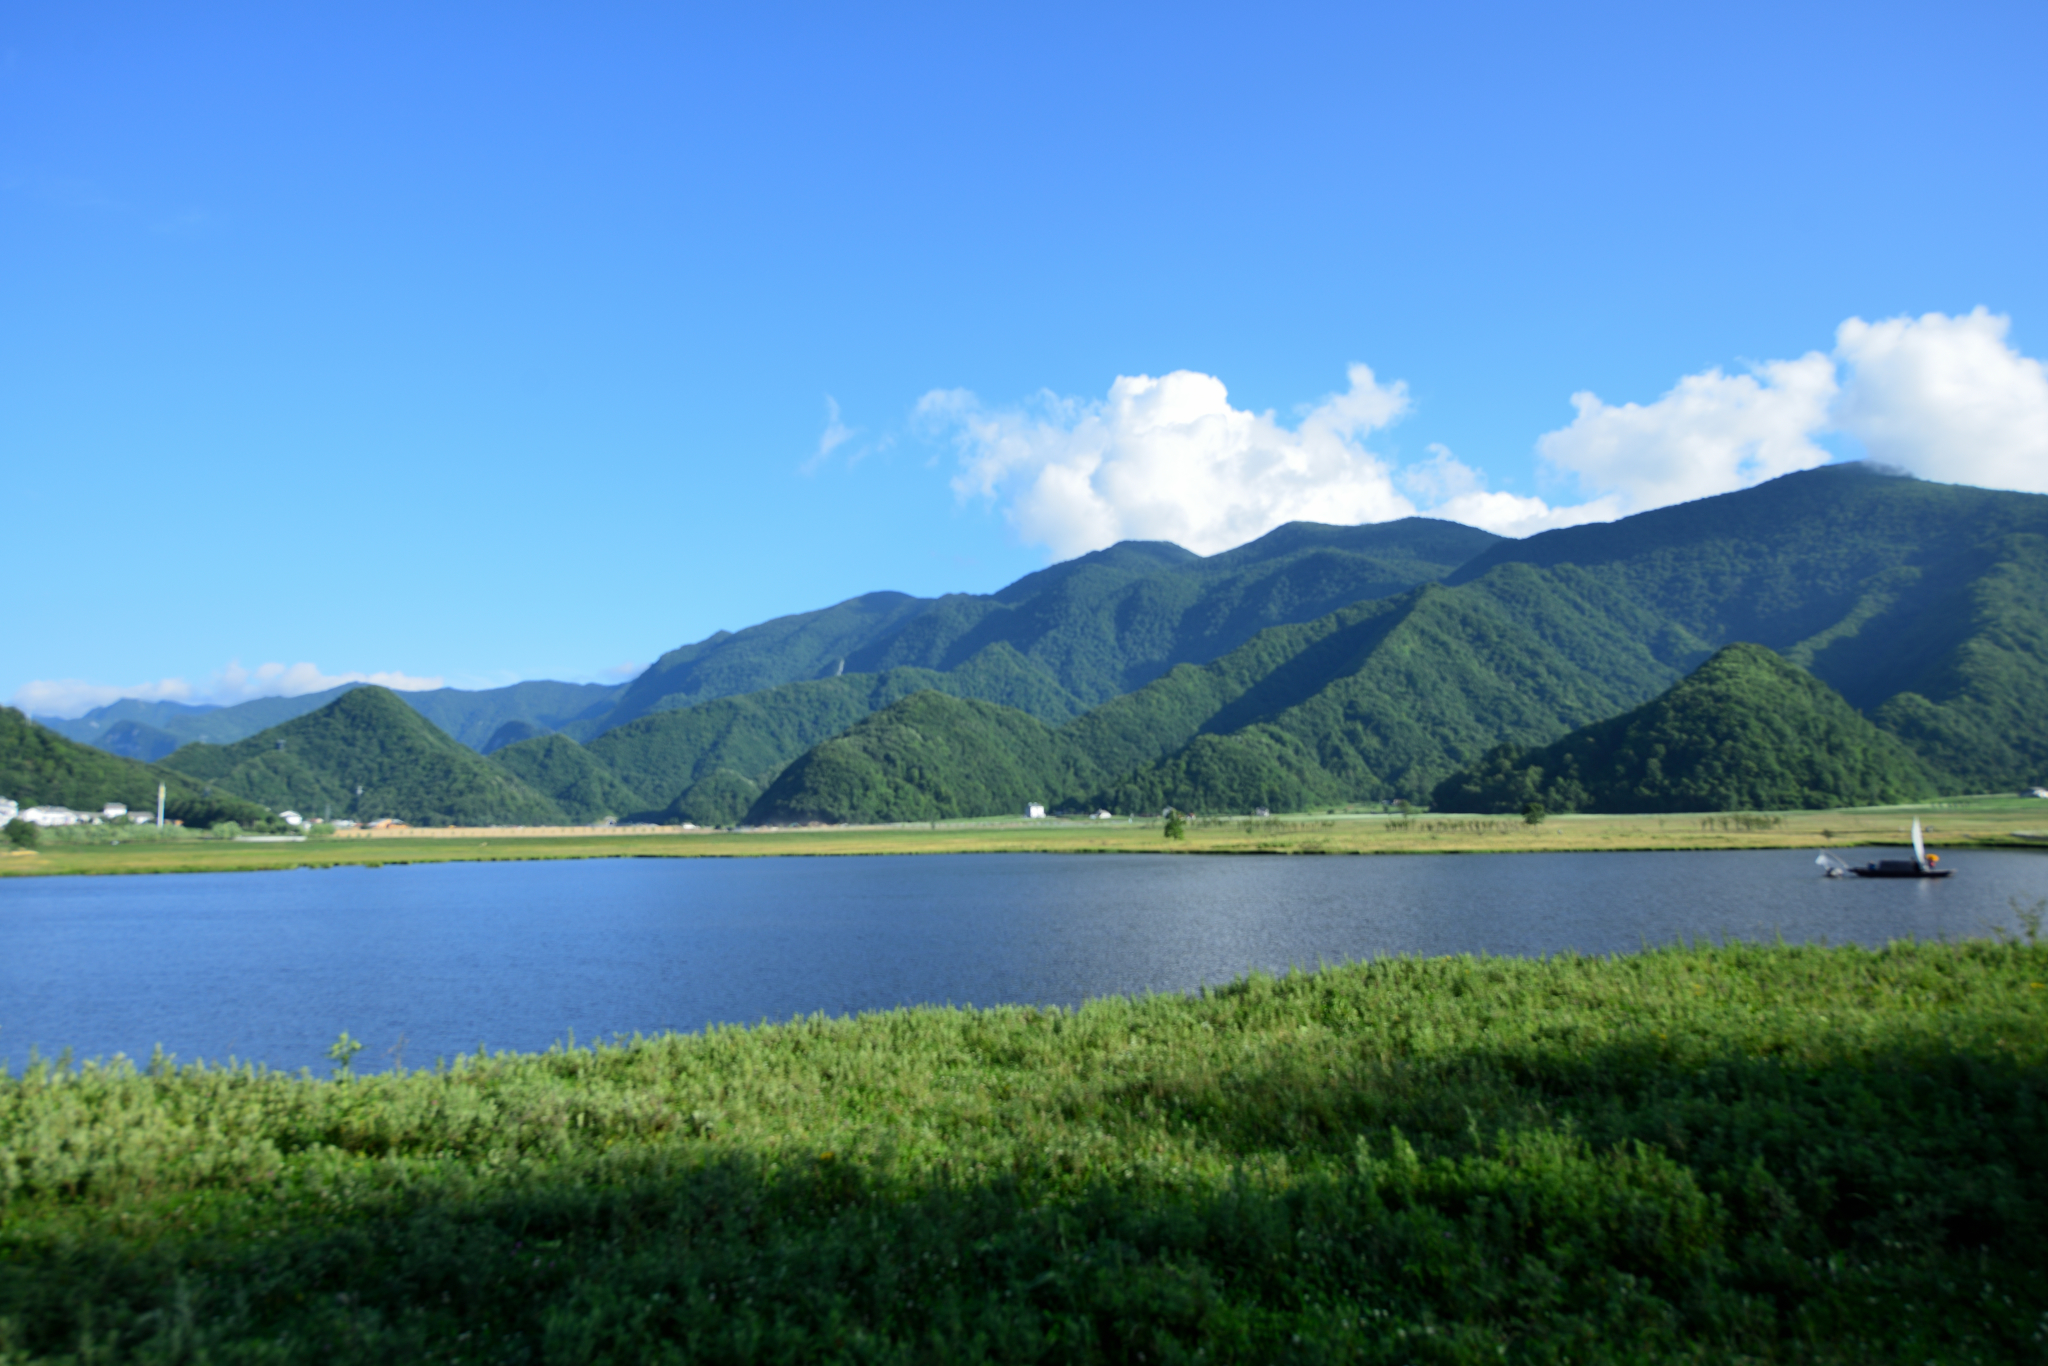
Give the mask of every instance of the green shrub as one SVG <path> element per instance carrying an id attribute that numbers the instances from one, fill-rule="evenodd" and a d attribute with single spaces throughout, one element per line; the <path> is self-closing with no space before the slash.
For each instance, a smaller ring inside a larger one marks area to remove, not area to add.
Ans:
<path id="1" fill-rule="evenodd" d="M 1131 1361 L 2036 1361 L 2048 1272 L 2048 946 L 1977 943 L 1834 949 L 1734 945 L 1598 959 L 1388 959 L 1179 995 L 1093 1001 L 1079 1009 L 912 1010 L 492 1057 L 329 1082 L 244 1068 L 40 1062 L 0 1081 L 0 1360 L 185 1360 Z M 338 1071 L 357 1054 L 347 1035 L 330 1052 Z"/>
<path id="2" fill-rule="evenodd" d="M 4 829 L 8 841 L 17 848 L 32 849 L 38 844 L 41 832 L 39 827 L 28 821 L 18 818 L 9 819 Z"/>

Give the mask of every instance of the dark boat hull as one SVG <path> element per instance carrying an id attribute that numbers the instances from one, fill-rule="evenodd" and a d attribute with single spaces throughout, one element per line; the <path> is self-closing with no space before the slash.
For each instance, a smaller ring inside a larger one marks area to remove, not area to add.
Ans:
<path id="1" fill-rule="evenodd" d="M 1953 870 L 1925 870 L 1908 865 L 1898 868 L 1874 865 L 1850 868 L 1851 872 L 1858 877 L 1875 878 L 1939 879 L 1949 877 Z"/>

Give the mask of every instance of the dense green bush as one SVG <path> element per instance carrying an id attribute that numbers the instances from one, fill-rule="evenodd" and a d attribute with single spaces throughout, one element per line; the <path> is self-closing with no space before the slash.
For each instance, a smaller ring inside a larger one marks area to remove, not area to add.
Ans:
<path id="1" fill-rule="evenodd" d="M 40 1065 L 0 1083 L 0 1356 L 211 1360 L 1139 1361 L 2009 1361 L 2037 1357 L 2048 1263 L 2048 948 L 1984 943 L 1863 950 L 1728 946 L 1600 960 L 1392 959 L 1181 996 L 1099 1001 L 1081 1009 L 921 1010 L 495 1058 L 329 1083 L 222 1068 Z"/>
<path id="2" fill-rule="evenodd" d="M 40 834 L 39 828 L 29 821 L 16 818 L 8 821 L 4 827 L 4 833 L 9 843 L 18 848 L 34 848 L 38 842 Z"/>

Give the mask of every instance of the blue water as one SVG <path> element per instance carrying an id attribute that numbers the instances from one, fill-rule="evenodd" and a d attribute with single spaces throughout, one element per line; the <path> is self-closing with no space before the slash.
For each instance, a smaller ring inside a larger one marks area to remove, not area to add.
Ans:
<path id="1" fill-rule="evenodd" d="M 846 858 L 644 859 L 423 865 L 256 873 L 0 879 L 0 1056 L 18 1070 L 35 1044 L 45 1054 L 146 1057 L 156 1044 L 185 1060 L 235 1058 L 325 1073 L 324 1051 L 344 1028 L 368 1045 L 357 1067 L 418 1066 L 478 1048 L 542 1049 L 555 1041 L 927 1004 L 1074 1003 L 1106 994 L 1186 990 L 1243 975 L 1394 954 L 1621 952 L 1700 937 L 1843 943 L 1978 937 L 2015 924 L 2011 906 L 2048 898 L 2048 854 L 2026 851 L 1958 853 L 1948 881 L 1827 881 L 1800 851 L 1340 857 L 993 855 Z"/>

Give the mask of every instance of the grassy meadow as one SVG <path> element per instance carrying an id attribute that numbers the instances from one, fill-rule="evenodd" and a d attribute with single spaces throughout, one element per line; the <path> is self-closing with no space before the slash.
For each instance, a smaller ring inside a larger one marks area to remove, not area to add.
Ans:
<path id="1" fill-rule="evenodd" d="M 1618 958 L 1384 960 L 1180 996 L 1102 1000 L 1075 1011 L 927 1009 L 457 1060 L 430 1071 L 326 1080 L 156 1061 L 32 1069 L 0 1081 L 0 1362 L 574 1361 L 1561 1362 L 1631 1361 L 1998 1362 L 2048 1359 L 2048 946 L 2028 941 L 1858 948 L 1683 947 Z"/>
<path id="2" fill-rule="evenodd" d="M 427 830 L 315 839 L 299 843 L 246 843 L 188 838 L 157 842 L 146 832 L 45 840 L 33 855 L 0 855 L 0 875 L 229 871 L 370 864 L 592 857 L 732 857 L 984 852 L 1338 854 L 1844 847 L 1905 843 L 1912 818 L 1919 815 L 1935 848 L 2048 846 L 2048 802 L 2014 797 L 1966 797 L 1909 806 L 1763 814 L 1553 816 L 1534 826 L 1517 817 L 1393 814 L 1341 809 L 1269 819 L 1192 819 L 1182 840 L 1166 840 L 1160 820 L 964 820 L 904 825 L 627 834 L 577 830 Z"/>

